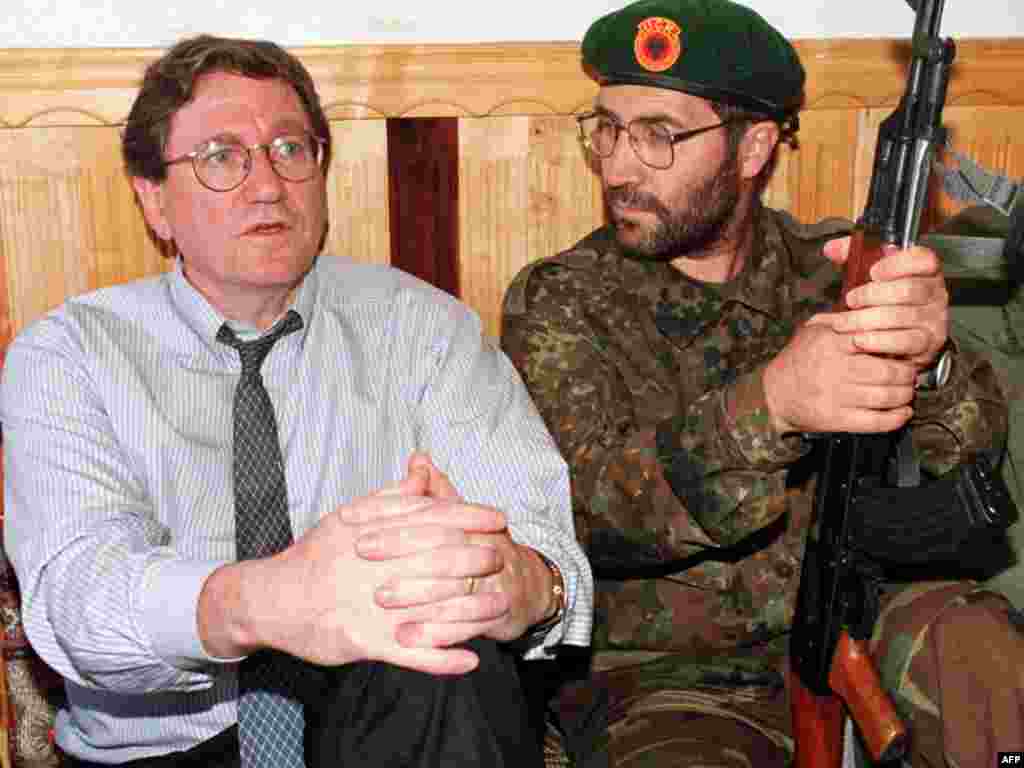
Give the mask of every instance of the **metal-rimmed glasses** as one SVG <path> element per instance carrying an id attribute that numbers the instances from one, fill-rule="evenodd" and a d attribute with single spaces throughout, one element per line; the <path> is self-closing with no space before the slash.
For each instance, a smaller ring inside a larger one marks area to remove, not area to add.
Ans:
<path id="1" fill-rule="evenodd" d="M 265 150 L 272 168 L 279 177 L 289 182 L 303 182 L 313 177 L 322 164 L 326 140 L 306 132 L 282 134 L 268 143 L 260 143 L 247 146 L 234 140 L 217 138 L 206 141 L 190 152 L 164 162 L 164 167 L 187 161 L 191 162 L 197 180 L 205 187 L 213 191 L 226 192 L 235 189 L 245 181 L 252 169 L 254 150 Z"/>
<path id="2" fill-rule="evenodd" d="M 626 131 L 632 149 L 641 162 L 649 167 L 660 170 L 668 169 L 674 163 L 674 145 L 737 121 L 741 118 L 733 117 L 714 124 L 680 132 L 672 132 L 661 123 L 643 118 L 634 119 L 625 125 L 607 113 L 591 111 L 576 117 L 579 129 L 579 140 L 586 149 L 602 159 L 610 157 L 614 152 L 621 132 Z"/>

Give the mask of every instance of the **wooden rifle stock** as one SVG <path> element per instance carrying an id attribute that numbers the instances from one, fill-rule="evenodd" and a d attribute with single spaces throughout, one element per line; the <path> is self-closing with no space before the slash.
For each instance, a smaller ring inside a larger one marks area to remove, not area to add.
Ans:
<path id="1" fill-rule="evenodd" d="M 805 687 L 798 674 L 790 673 L 788 682 L 796 745 L 795 768 L 841 768 L 843 752 L 843 732 L 847 711 L 857 725 L 864 744 L 875 762 L 894 759 L 902 755 L 906 749 L 908 733 L 889 696 L 885 691 L 863 642 L 853 639 L 846 630 L 841 630 L 830 662 L 827 681 L 832 692 L 820 695 Z M 884 255 L 884 241 L 859 227 L 852 234 L 837 311 L 845 311 L 847 292 L 870 281 L 870 270 Z"/>
<path id="2" fill-rule="evenodd" d="M 788 677 L 789 693 L 796 749 L 794 768 L 840 768 L 843 754 L 843 730 L 845 715 L 841 699 L 835 695 L 817 695 L 804 686 L 798 675 L 791 671 Z"/>
<path id="3" fill-rule="evenodd" d="M 905 753 L 909 734 L 884 688 L 864 645 L 843 632 L 840 636 L 829 675 L 829 684 L 836 695 L 816 695 L 804 686 L 796 674 L 790 675 L 790 697 L 797 747 L 795 768 L 840 768 L 843 754 L 843 729 L 847 710 L 857 725 L 866 748 L 875 762 L 893 760 Z"/>
<path id="4" fill-rule="evenodd" d="M 861 736 L 874 762 L 893 759 L 902 755 L 906 747 L 907 731 L 882 685 L 864 644 L 843 631 L 839 637 L 828 678 L 829 686 L 843 702 L 860 731 Z M 870 281 L 870 270 L 884 255 L 884 241 L 859 226 L 852 235 L 840 298 L 842 309 L 847 309 L 846 297 L 849 291 Z"/>
<path id="5" fill-rule="evenodd" d="M 790 646 L 790 692 L 797 749 L 796 768 L 839 768 L 842 760 L 845 714 L 851 715 L 872 758 L 877 761 L 901 757 L 906 748 L 908 736 L 862 644 L 869 638 L 877 612 L 877 565 L 860 556 L 851 545 L 851 518 L 858 514 L 854 504 L 864 479 L 886 478 L 883 466 L 894 453 L 905 457 L 912 448 L 904 432 L 887 435 L 827 434 L 820 445 L 824 461 L 814 502 L 814 523 L 807 540 Z M 956 45 L 938 36 L 944 0 L 906 0 L 916 13 L 907 83 L 898 108 L 881 123 L 866 206 L 851 240 L 837 311 L 846 311 L 848 292 L 870 281 L 871 268 L 884 256 L 887 243 L 906 248 L 916 240 L 934 151 L 946 141 L 941 119 Z M 912 484 L 914 477 L 900 471 L 900 485 Z"/>
<path id="6" fill-rule="evenodd" d="M 854 640 L 845 631 L 840 637 L 829 678 L 830 685 L 842 700 L 854 721 L 859 727 L 861 736 L 872 758 L 876 762 L 892 760 L 903 755 L 906 749 L 908 733 L 889 696 L 883 688 L 872 661 L 862 643 Z"/>

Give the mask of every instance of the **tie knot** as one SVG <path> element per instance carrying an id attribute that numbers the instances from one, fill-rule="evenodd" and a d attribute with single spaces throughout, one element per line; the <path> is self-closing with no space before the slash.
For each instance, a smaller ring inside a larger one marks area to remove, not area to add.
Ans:
<path id="1" fill-rule="evenodd" d="M 222 325 L 218 332 L 216 337 L 218 341 L 234 348 L 238 351 L 241 360 L 243 377 L 258 373 L 265 358 L 277 340 L 286 335 L 302 328 L 303 322 L 299 314 L 293 310 L 289 310 L 284 319 L 278 323 L 272 332 L 260 338 L 250 341 L 241 341 L 227 324 Z"/>

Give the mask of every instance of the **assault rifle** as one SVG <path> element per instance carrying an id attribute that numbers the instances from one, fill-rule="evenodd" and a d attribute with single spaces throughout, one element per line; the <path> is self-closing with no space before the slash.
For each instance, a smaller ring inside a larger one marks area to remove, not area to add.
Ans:
<path id="1" fill-rule="evenodd" d="M 837 768 L 841 765 L 846 715 L 852 718 L 873 761 L 899 759 L 907 749 L 908 733 L 881 683 L 865 646 L 877 617 L 879 588 L 887 563 L 955 559 L 958 546 L 978 530 L 1005 527 L 1016 517 L 1015 509 L 1002 480 L 984 455 L 923 487 L 908 430 L 882 435 L 835 433 L 814 436 L 822 459 L 791 637 L 791 696 L 797 751 L 796 768 Z M 880 126 L 866 208 L 853 233 L 838 310 L 847 309 L 846 293 L 868 281 L 870 268 L 882 257 L 886 243 L 906 248 L 917 239 L 935 153 L 946 141 L 941 119 L 955 47 L 952 41 L 938 36 L 944 0 L 907 0 L 916 13 L 907 85 L 897 108 Z"/>

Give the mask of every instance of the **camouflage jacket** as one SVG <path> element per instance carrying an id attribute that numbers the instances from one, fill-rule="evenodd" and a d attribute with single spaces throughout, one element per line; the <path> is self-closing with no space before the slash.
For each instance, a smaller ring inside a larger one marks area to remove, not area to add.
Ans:
<path id="1" fill-rule="evenodd" d="M 805 471 L 810 443 L 800 436 L 778 436 L 769 423 L 762 384 L 762 370 L 804 320 L 835 303 L 841 275 L 821 253 L 822 243 L 851 226 L 840 219 L 805 227 L 784 213 L 764 208 L 759 216 L 755 250 L 740 276 L 723 285 L 694 282 L 669 264 L 624 259 L 609 228 L 598 229 L 571 249 L 527 266 L 512 282 L 504 300 L 502 345 L 518 369 L 571 468 L 577 534 L 593 562 L 599 579 L 594 643 L 597 648 L 717 651 L 779 636 L 791 622 L 812 492 L 813 471 Z M 941 474 L 967 455 L 1004 439 L 1006 404 L 987 361 L 966 350 L 957 350 L 951 380 L 939 390 L 917 394 L 913 434 L 927 469 Z"/>

